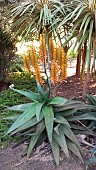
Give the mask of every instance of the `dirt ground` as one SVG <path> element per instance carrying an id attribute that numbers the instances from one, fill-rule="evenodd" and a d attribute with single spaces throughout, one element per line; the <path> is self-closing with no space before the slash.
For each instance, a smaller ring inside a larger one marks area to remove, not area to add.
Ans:
<path id="1" fill-rule="evenodd" d="M 20 146 L 13 149 L 12 148 L 12 143 L 10 146 L 5 149 L 0 149 L 0 170 L 85 170 L 84 165 L 78 158 L 71 154 L 70 159 L 65 158 L 63 153 L 61 152 L 60 166 L 58 167 L 57 168 L 53 160 L 52 153 L 47 151 L 45 150 L 47 149 L 43 149 L 40 151 L 35 151 L 29 159 L 28 159 L 25 157 L 21 157 L 22 150 L 25 148 L 24 144 Z"/>
<path id="2" fill-rule="evenodd" d="M 28 159 L 25 157 L 21 157 L 22 151 L 23 149 L 24 151 L 25 144 L 22 145 L 13 149 L 12 148 L 13 144 L 10 144 L 7 148 L 3 149 L 1 147 L 0 152 L 0 170 L 86 170 L 85 166 L 76 156 L 72 154 L 70 155 L 70 159 L 68 160 L 61 151 L 60 167 L 56 167 L 55 164 L 53 160 L 52 153 L 47 151 L 45 150 L 47 149 L 43 149 L 38 152 L 36 151 L 31 155 L 30 159 Z M 80 79 L 73 75 L 72 74 L 72 73 L 73 70 L 73 74 L 74 74 L 75 71 L 73 67 L 71 67 L 68 73 L 68 76 L 71 76 L 61 83 L 57 90 L 57 94 L 66 98 L 72 98 L 80 100 L 84 100 L 83 93 L 83 82 L 80 81 Z M 96 94 L 96 79 L 91 78 L 90 83 L 89 89 L 89 93 L 94 94 Z M 96 166 L 95 169 L 90 167 L 88 170 L 96 170 Z M 71 72 L 71 68 L 72 70 Z"/>
<path id="3" fill-rule="evenodd" d="M 81 79 L 74 75 L 70 77 L 69 77 L 58 86 L 57 91 L 57 95 L 64 97 L 68 99 L 75 99 L 79 100 L 84 101 L 86 100 L 84 95 L 83 94 L 83 89 L 84 83 L 85 82 L 81 81 Z M 96 77 L 94 78 L 90 77 L 89 90 L 88 94 L 89 92 L 89 94 L 96 95 Z"/>

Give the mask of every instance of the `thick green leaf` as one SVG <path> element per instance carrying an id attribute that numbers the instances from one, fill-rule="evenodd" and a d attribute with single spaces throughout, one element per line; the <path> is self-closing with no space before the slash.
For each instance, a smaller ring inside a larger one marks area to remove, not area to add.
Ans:
<path id="1" fill-rule="evenodd" d="M 12 106 L 13 107 L 8 107 L 8 110 L 11 110 L 23 112 L 29 107 L 33 104 L 31 103 L 25 103 L 27 104 L 23 104 Z"/>
<path id="2" fill-rule="evenodd" d="M 86 94 L 87 97 L 89 101 L 89 103 L 95 106 L 96 106 L 96 102 L 95 97 L 91 96 L 93 95 Z"/>
<path id="3" fill-rule="evenodd" d="M 28 121 L 33 117 L 34 117 L 34 116 L 36 113 L 36 107 L 37 103 L 32 104 L 20 117 L 13 123 L 13 124 L 6 133 L 5 135 L 9 134 L 10 133 L 19 127 L 24 124 Z"/>
<path id="4" fill-rule="evenodd" d="M 33 133 L 37 134 L 39 133 L 36 133 L 36 126 L 34 126 L 29 129 L 27 131 L 27 128 L 24 132 L 18 133 L 18 137 L 24 136 L 23 137 L 29 136 L 28 137 L 28 139 L 30 135 L 31 137 Z M 14 133 L 14 132 L 15 131 L 11 132 Z"/>
<path id="5" fill-rule="evenodd" d="M 14 89 L 13 88 L 11 89 L 29 98 L 34 101 L 39 101 L 39 95 L 35 93 L 34 93 L 31 91 L 28 92 L 26 91 Z"/>
<path id="6" fill-rule="evenodd" d="M 10 120 L 14 121 L 19 118 L 21 114 L 19 114 L 17 115 L 11 116 L 3 118 L 1 119 L 6 120 Z"/>
<path id="7" fill-rule="evenodd" d="M 74 155 L 77 155 L 82 161 L 83 163 L 83 161 L 80 151 L 74 143 L 68 139 L 66 140 L 67 144 L 67 145 L 70 151 L 72 151 L 72 152 L 76 154 Z"/>
<path id="8" fill-rule="evenodd" d="M 28 152 L 27 152 L 27 157 L 29 157 L 33 148 L 34 148 L 34 146 L 36 145 L 36 142 L 38 144 L 37 142 L 38 142 L 39 139 L 40 139 L 40 137 L 42 135 L 42 133 L 44 130 L 45 129 L 45 124 L 44 121 L 41 121 L 40 123 L 37 124 L 36 131 L 35 132 L 27 135 L 33 136 L 31 137 L 30 144 L 29 143 Z M 44 137 L 44 138 L 46 137 L 46 134 L 44 133 L 44 136 L 41 137 Z M 45 137 L 44 136 L 45 136 Z M 39 142 L 40 142 L 40 141 Z"/>
<path id="9" fill-rule="evenodd" d="M 45 124 L 44 120 L 43 120 L 39 122 L 36 127 L 36 132 L 41 133 L 45 128 Z"/>
<path id="10" fill-rule="evenodd" d="M 62 131 L 59 131 L 59 135 L 55 132 L 54 131 L 53 136 L 56 141 L 62 149 L 67 157 L 68 158 L 69 158 L 69 154 L 66 141 L 64 134 Z"/>
<path id="11" fill-rule="evenodd" d="M 84 131 L 84 130 L 88 131 L 88 128 L 86 126 L 82 126 L 81 124 L 81 126 L 77 124 L 71 123 L 70 124 L 70 125 L 72 129 Z"/>
<path id="12" fill-rule="evenodd" d="M 37 141 L 40 136 L 40 134 L 36 135 L 33 135 L 30 140 L 30 142 L 28 147 L 27 156 L 28 159 Z"/>
<path id="13" fill-rule="evenodd" d="M 56 114 L 55 118 L 55 122 L 59 123 L 60 124 L 64 124 L 70 127 L 70 125 L 66 119 L 62 116 Z"/>
<path id="14" fill-rule="evenodd" d="M 80 147 L 79 143 L 76 138 L 74 134 L 71 129 L 67 126 L 66 125 L 62 125 L 62 129 L 64 133 L 67 137 L 68 138 L 74 143 L 76 144 L 79 149 L 80 149 Z"/>
<path id="15" fill-rule="evenodd" d="M 54 126 L 54 130 L 59 136 L 59 130 L 60 124 L 58 124 L 55 128 Z"/>
<path id="16" fill-rule="evenodd" d="M 96 125 L 96 121 L 91 121 L 91 122 L 88 126 L 89 129 L 95 127 Z"/>
<path id="17" fill-rule="evenodd" d="M 54 114 L 52 106 L 44 106 L 42 109 L 45 121 L 46 131 L 47 129 L 48 138 L 50 142 L 51 143 L 52 143 L 52 139 L 53 129 L 54 118 Z"/>
<path id="18" fill-rule="evenodd" d="M 83 103 L 85 107 L 85 104 L 83 102 L 72 100 L 68 100 L 64 105 L 60 106 L 54 106 L 55 113 L 57 111 L 58 112 L 59 111 L 63 111 L 71 109 L 78 108 L 80 107 L 80 109 L 82 105 L 83 107 Z"/>
<path id="19" fill-rule="evenodd" d="M 23 130 L 25 130 L 29 128 L 30 128 L 38 123 L 37 119 L 38 118 L 34 117 L 33 118 L 18 128 L 11 133 L 12 135 Z M 41 114 L 39 122 L 40 121 L 43 119 L 43 114 Z"/>
<path id="20" fill-rule="evenodd" d="M 43 105 L 43 103 L 38 102 L 36 106 L 36 117 L 38 122 L 39 122 L 41 110 Z"/>
<path id="21" fill-rule="evenodd" d="M 55 97 L 49 100 L 48 104 L 51 105 L 62 105 L 67 102 L 67 99 L 66 99 L 62 97 L 57 97 L 59 96 Z"/>
<path id="22" fill-rule="evenodd" d="M 45 99 L 45 94 L 43 90 L 43 89 L 39 83 L 37 83 L 37 90 L 38 88 L 39 97 L 40 101 L 44 101 Z"/>
<path id="23" fill-rule="evenodd" d="M 44 104 L 48 102 L 50 94 L 50 88 L 47 88 L 45 95 L 45 97 Z"/>
<path id="24" fill-rule="evenodd" d="M 83 120 L 92 120 L 96 121 L 96 112 L 88 112 L 90 113 L 86 113 L 78 116 L 71 116 L 66 120 L 70 121 Z"/>
<path id="25" fill-rule="evenodd" d="M 74 112 L 75 114 L 78 108 L 74 108 L 72 109 L 64 110 L 63 112 L 63 109 L 60 109 L 60 112 L 56 112 L 56 115 L 61 114 L 59 115 L 66 116 L 70 116 L 74 114 Z M 61 110 L 62 110 L 62 111 L 61 112 Z"/>
<path id="26" fill-rule="evenodd" d="M 86 130 L 81 130 L 77 129 L 79 130 L 73 130 L 72 128 L 73 133 L 76 135 L 82 134 L 85 135 L 83 134 L 87 135 L 91 135 L 95 136 L 96 135 L 91 132 Z"/>
<path id="27" fill-rule="evenodd" d="M 51 146 L 53 155 L 57 166 L 59 166 L 59 161 L 60 157 L 59 159 L 60 152 L 60 149 L 58 144 L 54 138 L 53 137 Z"/>
<path id="28" fill-rule="evenodd" d="M 42 144 L 47 137 L 47 132 L 46 134 L 45 128 L 43 132 L 42 130 L 42 133 L 41 133 L 39 138 L 35 146 L 36 148 Z"/>

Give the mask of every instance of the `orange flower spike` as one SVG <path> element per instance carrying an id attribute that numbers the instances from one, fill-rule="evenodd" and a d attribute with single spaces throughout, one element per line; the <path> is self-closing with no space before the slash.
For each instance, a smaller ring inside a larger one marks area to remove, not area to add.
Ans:
<path id="1" fill-rule="evenodd" d="M 62 54 L 61 65 L 61 75 L 60 78 L 61 76 L 61 81 L 63 81 L 67 76 L 67 61 L 64 50 L 65 49 L 61 48 L 62 52 L 61 50 Z"/>
<path id="2" fill-rule="evenodd" d="M 61 67 L 61 80 L 64 80 L 67 76 L 67 72 L 66 65 L 64 63 Z"/>
<path id="3" fill-rule="evenodd" d="M 37 62 L 38 63 L 36 51 L 34 47 L 32 47 L 32 56 L 31 54 L 32 64 L 34 68 Z"/>
<path id="4" fill-rule="evenodd" d="M 67 64 L 67 59 L 65 55 L 64 49 L 62 47 L 62 64 Z"/>
<path id="5" fill-rule="evenodd" d="M 40 67 L 39 66 L 35 67 L 35 69 L 36 81 L 37 82 L 41 83 L 41 78 L 40 71 Z"/>
<path id="6" fill-rule="evenodd" d="M 30 72 L 30 63 L 29 63 L 27 58 L 25 56 L 26 67 L 29 72 Z"/>
<path id="7" fill-rule="evenodd" d="M 55 49 L 54 47 L 53 52 L 53 56 L 55 62 L 57 58 L 57 56 L 56 47 Z"/>
<path id="8" fill-rule="evenodd" d="M 54 59 L 53 50 L 54 52 L 54 44 L 51 37 L 50 39 L 49 37 L 49 44 L 50 54 L 51 60 Z"/>
<path id="9" fill-rule="evenodd" d="M 52 74 L 51 72 L 52 77 L 51 75 L 51 79 L 53 83 L 53 84 L 57 84 L 56 83 L 58 80 L 58 66 L 57 62 L 53 61 L 52 64 L 52 69 L 51 67 Z"/>
<path id="10" fill-rule="evenodd" d="M 44 61 L 44 57 L 45 57 L 47 53 L 46 52 L 46 45 L 45 38 L 43 34 L 41 34 L 40 37 L 40 41 L 39 54 L 41 58 L 41 61 Z"/>
<path id="11" fill-rule="evenodd" d="M 54 61 L 52 61 L 51 74 L 51 79 L 53 83 L 54 85 L 55 83 L 55 66 Z"/>

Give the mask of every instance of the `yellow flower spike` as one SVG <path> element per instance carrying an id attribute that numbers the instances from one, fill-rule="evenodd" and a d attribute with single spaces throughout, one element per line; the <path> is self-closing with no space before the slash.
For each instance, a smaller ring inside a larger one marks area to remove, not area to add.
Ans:
<path id="1" fill-rule="evenodd" d="M 62 81 L 67 77 L 66 66 L 67 65 L 62 65 L 61 70 L 61 79 Z"/>
<path id="2" fill-rule="evenodd" d="M 62 60 L 61 62 L 62 58 L 62 53 L 60 45 L 57 49 L 57 54 L 58 52 L 57 57 L 57 59 L 60 66 L 61 64 Z"/>
<path id="3" fill-rule="evenodd" d="M 44 61 L 44 57 L 45 57 L 47 53 L 46 50 L 46 45 L 45 38 L 43 34 L 41 34 L 40 37 L 40 41 L 39 54 L 41 58 L 42 63 Z"/>
<path id="4" fill-rule="evenodd" d="M 53 84 L 56 84 L 58 80 L 58 66 L 57 61 L 56 63 L 53 59 L 52 63 L 51 72 L 51 79 Z"/>

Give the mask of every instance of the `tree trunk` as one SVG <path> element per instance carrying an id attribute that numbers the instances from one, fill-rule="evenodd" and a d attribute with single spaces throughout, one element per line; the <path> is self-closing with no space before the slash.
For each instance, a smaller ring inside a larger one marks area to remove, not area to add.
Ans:
<path id="1" fill-rule="evenodd" d="M 76 76 L 80 77 L 80 70 L 81 58 L 81 52 L 80 52 L 77 58 L 76 73 Z"/>
<path id="2" fill-rule="evenodd" d="M 84 46 L 82 57 L 82 69 L 81 70 L 82 80 L 84 80 L 85 67 L 86 62 L 85 64 L 86 61 L 86 57 L 87 47 L 87 43 L 85 41 Z"/>
<path id="3" fill-rule="evenodd" d="M 84 77 L 84 82 L 83 91 L 83 95 L 89 92 L 89 88 L 90 76 L 90 61 L 89 64 L 87 68 L 87 72 Z M 83 55 L 84 53 L 83 58 L 82 65 L 83 75 L 85 73 L 84 70 L 85 72 L 85 67 L 86 57 L 87 49 L 87 45 L 85 42 L 84 47 L 84 51 Z M 91 55 L 91 54 L 90 53 L 90 55 Z M 83 67 L 84 67 L 84 68 L 83 69 Z"/>

